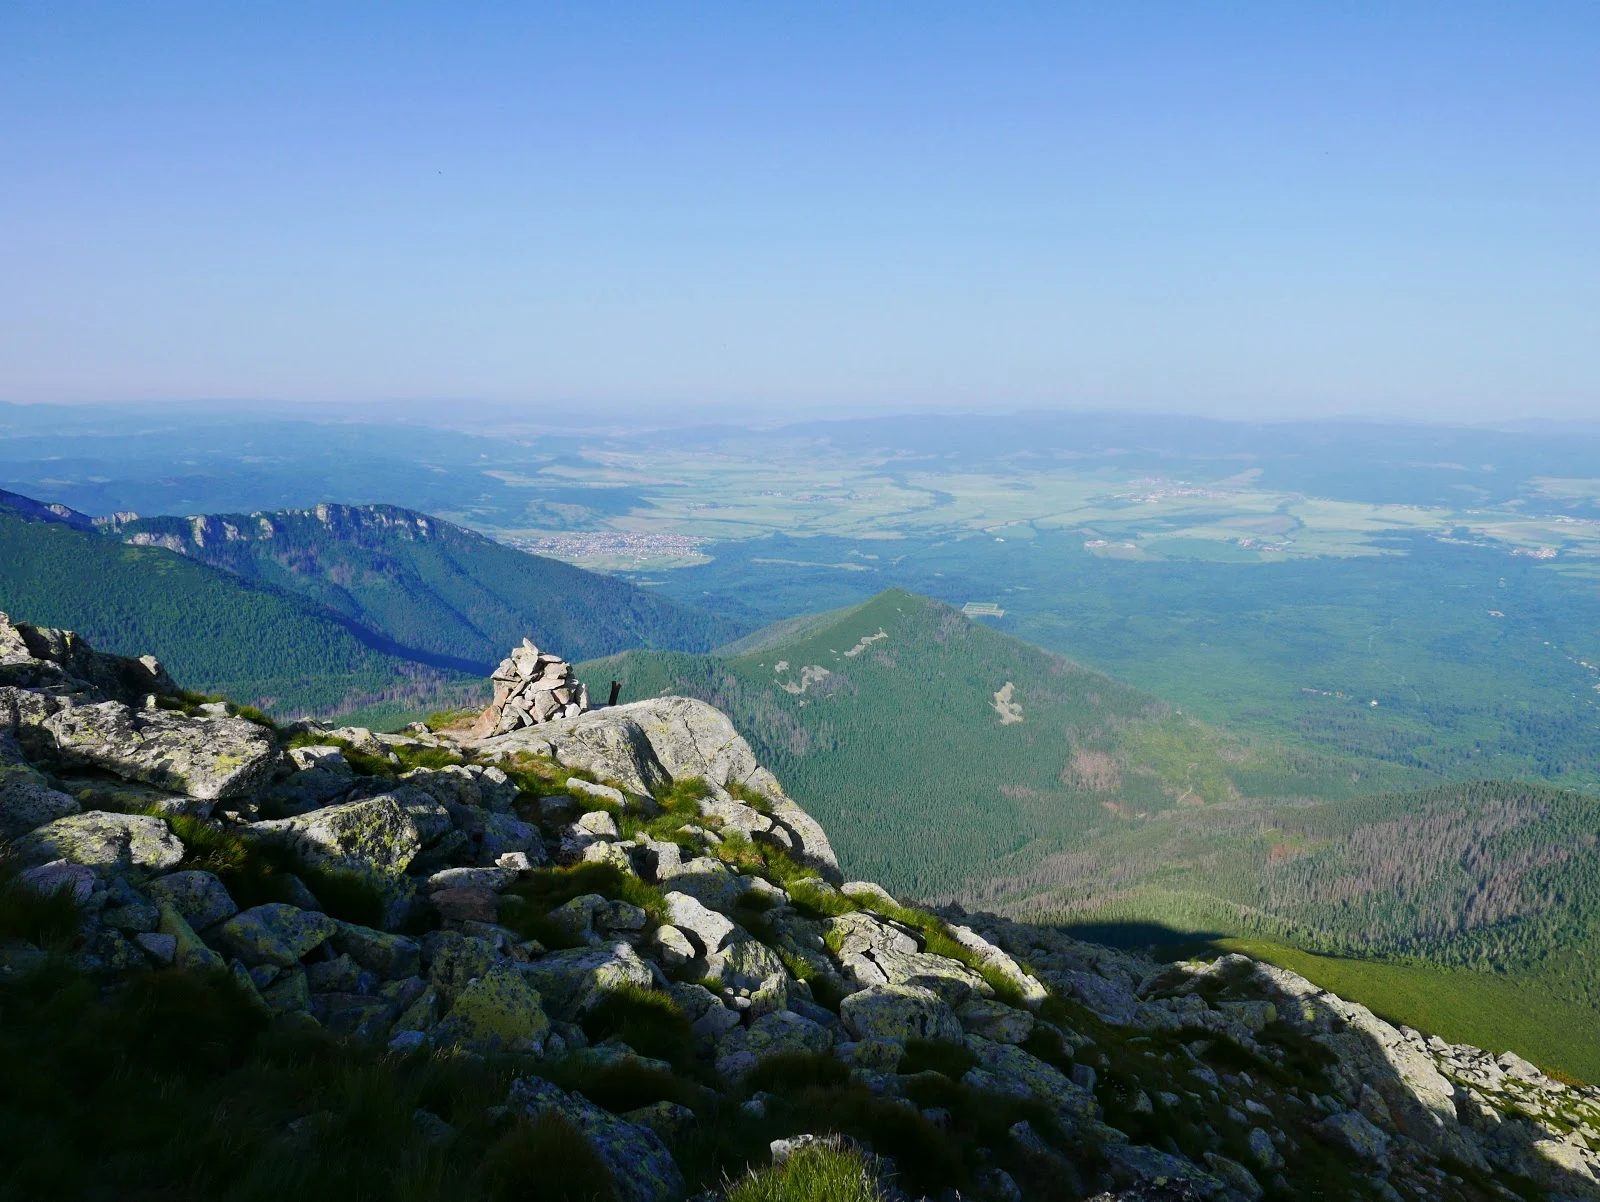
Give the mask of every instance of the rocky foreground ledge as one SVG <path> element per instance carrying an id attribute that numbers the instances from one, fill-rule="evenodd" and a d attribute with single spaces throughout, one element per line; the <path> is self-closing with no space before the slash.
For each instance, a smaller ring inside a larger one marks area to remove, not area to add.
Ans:
<path id="1" fill-rule="evenodd" d="M 109 1010 L 154 982 L 207 979 L 273 1027 L 340 1049 L 383 1048 L 367 1071 L 400 1073 L 422 1062 L 502 1082 L 499 1095 L 448 1117 L 417 1107 L 410 1155 L 436 1168 L 482 1139 L 495 1169 L 515 1132 L 566 1133 L 572 1152 L 529 1159 L 507 1196 L 571 1195 L 625 1200 L 798 1198 L 794 1165 L 835 1159 L 860 1178 L 837 1198 L 1600 1198 L 1600 1091 L 1553 1080 L 1527 1062 L 1399 1029 L 1291 973 L 1238 956 L 1170 965 L 991 916 L 909 908 L 873 884 L 845 881 L 823 829 L 791 800 L 721 713 L 693 699 L 663 698 L 560 718 L 477 739 L 470 725 L 395 735 L 302 722 L 280 729 L 250 711 L 181 692 L 156 661 L 99 655 L 70 633 L 14 624 L 0 614 L 0 837 L 9 841 L 0 924 L 0 1016 L 12 994 L 62 971 L 94 983 Z M 341 1118 L 309 1099 L 262 1148 L 290 1148 Z"/>

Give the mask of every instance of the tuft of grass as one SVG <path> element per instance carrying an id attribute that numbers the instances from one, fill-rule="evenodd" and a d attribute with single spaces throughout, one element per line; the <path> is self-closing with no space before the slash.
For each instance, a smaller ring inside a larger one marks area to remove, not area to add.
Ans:
<path id="1" fill-rule="evenodd" d="M 376 929 L 383 928 L 387 902 L 383 892 L 371 877 L 355 870 L 302 865 L 299 874 L 330 917 Z"/>
<path id="2" fill-rule="evenodd" d="M 710 796 L 710 788 L 703 778 L 695 776 L 676 779 L 669 787 L 657 790 L 655 796 L 656 803 L 667 813 L 699 817 L 698 801 Z"/>
<path id="3" fill-rule="evenodd" d="M 520 1120 L 489 1148 L 483 1167 L 488 1202 L 615 1202 L 616 1196 L 610 1172 L 581 1131 L 563 1116 L 549 1112 L 532 1121 Z"/>
<path id="4" fill-rule="evenodd" d="M 772 803 L 765 795 L 738 782 L 729 781 L 724 787 L 726 791 L 733 799 L 769 815 L 772 811 Z"/>
<path id="5" fill-rule="evenodd" d="M 694 1063 L 694 1039 L 688 1017 L 669 995 L 630 984 L 608 994 L 583 1017 L 582 1027 L 591 1041 L 598 1042 L 613 1037 L 619 1038 L 641 1055 L 668 1062 L 682 1072 Z"/>
<path id="6" fill-rule="evenodd" d="M 931 1070 L 940 1073 L 953 1081 L 959 1081 L 966 1072 L 978 1063 L 977 1057 L 961 1043 L 952 1041 L 914 1039 L 908 1041 L 897 1071 L 903 1074 L 912 1074 Z"/>
<path id="7" fill-rule="evenodd" d="M 801 1052 L 786 1052 L 763 1058 L 746 1078 L 745 1085 L 749 1091 L 788 1094 L 806 1090 L 826 1090 L 846 1087 L 850 1080 L 849 1069 L 833 1055 Z"/>
<path id="8" fill-rule="evenodd" d="M 402 762 L 402 772 L 418 768 L 437 770 L 445 767 L 464 765 L 467 761 L 464 757 L 445 748 L 436 748 L 419 745 L 402 745 L 393 749 Z"/>
<path id="9" fill-rule="evenodd" d="M 475 719 L 480 711 L 471 709 L 460 708 L 434 712 L 424 719 L 425 725 L 432 731 L 437 732 L 468 724 Z"/>
<path id="10" fill-rule="evenodd" d="M 502 914 L 501 923 L 527 938 L 537 939 L 549 946 L 571 945 L 546 919 L 550 911 L 581 895 L 596 894 L 637 905 L 644 909 L 653 925 L 667 921 L 666 903 L 660 890 L 608 864 L 581 863 L 576 865 L 534 870 L 502 893 L 502 900 L 516 899 Z"/>
<path id="11" fill-rule="evenodd" d="M 864 1154 L 855 1149 L 818 1145 L 801 1149 L 784 1162 L 753 1173 L 729 1185 L 726 1196 L 727 1202 L 883 1202 L 884 1198 Z"/>
<path id="12" fill-rule="evenodd" d="M 69 890 L 59 889 L 42 893 L 17 879 L 20 868 L 10 856 L 0 856 L 0 938 L 20 939 L 46 950 L 65 950 L 79 930 L 82 918 L 81 908 Z"/>

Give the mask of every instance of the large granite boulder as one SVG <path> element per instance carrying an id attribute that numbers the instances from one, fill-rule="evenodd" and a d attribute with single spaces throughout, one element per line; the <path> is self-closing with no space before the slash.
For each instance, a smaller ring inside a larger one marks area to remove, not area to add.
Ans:
<path id="1" fill-rule="evenodd" d="M 386 874 L 402 874 L 423 847 L 423 839 L 415 817 L 417 806 L 404 804 L 404 800 L 392 794 L 328 807 L 302 816 L 255 823 L 251 832 L 289 845 L 297 854 L 316 864 Z M 420 794 L 430 805 L 439 805 L 431 797 Z"/>
<path id="2" fill-rule="evenodd" d="M 758 763 L 750 747 L 722 712 L 694 698 L 664 697 L 592 711 L 573 718 L 562 718 L 477 741 L 475 746 L 484 755 L 511 754 L 521 751 L 551 757 L 569 768 L 581 768 L 644 796 L 684 778 L 702 778 L 724 801 L 730 784 L 763 795 L 770 805 L 770 819 L 798 858 L 835 882 L 843 880 L 836 857 L 821 826 L 785 795 L 775 777 Z"/>
<path id="3" fill-rule="evenodd" d="M 551 1024 L 542 1007 L 540 995 L 510 963 L 502 962 L 492 966 L 483 976 L 472 979 L 458 995 L 452 1008 L 435 1033 L 440 1045 L 456 1044 L 478 1050 L 514 1050 L 540 1052 Z"/>
<path id="4" fill-rule="evenodd" d="M 302 910 L 284 903 L 269 903 L 238 913 L 220 927 L 219 938 L 242 962 L 251 966 L 269 964 L 284 967 L 292 966 L 336 933 L 338 926 L 334 920 L 321 913 Z"/>
<path id="5" fill-rule="evenodd" d="M 96 769 L 199 799 L 223 799 L 244 795 L 269 779 L 276 753 L 273 735 L 263 727 L 244 719 L 228 717 L 194 717 L 158 709 L 135 710 L 119 702 L 111 701 L 65 708 L 45 720 L 40 728 L 50 740 L 54 757 L 66 765 Z"/>
<path id="6" fill-rule="evenodd" d="M 209 872 L 198 869 L 172 873 L 149 883 L 147 891 L 156 904 L 168 904 L 195 928 L 203 929 L 231 917 L 238 912 L 238 907 L 219 878 Z"/>
<path id="7" fill-rule="evenodd" d="M 930 990 L 915 986 L 876 985 L 852 994 L 841 1001 L 838 1013 L 847 1030 L 858 1040 L 885 1040 L 903 1043 L 912 1039 L 959 1040 L 964 1036 L 960 1021 L 942 997 Z"/>
<path id="8" fill-rule="evenodd" d="M 569 1019 L 590 1009 L 607 995 L 627 988 L 650 989 L 654 984 L 654 974 L 628 943 L 616 942 L 604 945 L 555 952 L 519 967 L 552 1010 L 563 1018 Z"/>
<path id="9" fill-rule="evenodd" d="M 718 1040 L 716 1065 L 719 1075 L 732 1079 L 742 1077 L 766 1057 L 787 1053 L 825 1053 L 833 1046 L 833 1033 L 829 1028 L 789 1010 L 780 1009 L 756 1019 L 749 1027 L 733 1025 Z"/>
<path id="10" fill-rule="evenodd" d="M 176 867 L 184 855 L 184 846 L 162 819 L 149 816 L 92 811 L 56 819 L 20 838 L 14 846 L 25 863 L 42 864 L 61 858 L 90 867 L 104 875 L 163 873 Z"/>
<path id="11" fill-rule="evenodd" d="M 50 787 L 45 778 L 24 759 L 10 730 L 0 727 L 0 840 L 14 839 L 50 822 L 80 812 L 80 805 L 74 798 Z"/>

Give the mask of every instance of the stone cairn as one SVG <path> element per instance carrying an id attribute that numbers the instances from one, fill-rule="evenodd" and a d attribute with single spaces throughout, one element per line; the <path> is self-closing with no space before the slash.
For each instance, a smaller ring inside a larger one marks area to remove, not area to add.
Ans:
<path id="1" fill-rule="evenodd" d="M 556 655 L 542 651 L 526 638 L 499 666 L 492 675 L 494 699 L 477 720 L 471 732 L 471 737 L 484 738 L 566 717 L 574 717 L 590 709 L 586 686 L 575 677 L 571 665 Z"/>

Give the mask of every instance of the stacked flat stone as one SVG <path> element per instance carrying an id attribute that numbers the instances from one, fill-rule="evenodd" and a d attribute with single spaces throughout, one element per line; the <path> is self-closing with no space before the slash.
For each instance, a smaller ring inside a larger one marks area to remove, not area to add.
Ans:
<path id="1" fill-rule="evenodd" d="M 476 737 L 488 737 L 586 712 L 589 707 L 586 687 L 575 676 L 571 665 L 556 655 L 542 651 L 529 640 L 525 639 L 493 672 L 494 700 L 479 718 L 473 732 Z"/>

